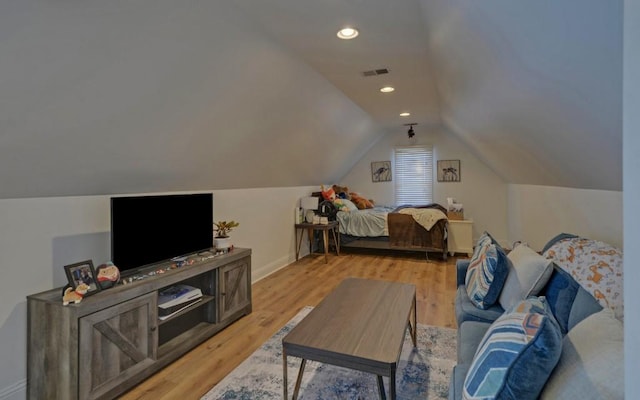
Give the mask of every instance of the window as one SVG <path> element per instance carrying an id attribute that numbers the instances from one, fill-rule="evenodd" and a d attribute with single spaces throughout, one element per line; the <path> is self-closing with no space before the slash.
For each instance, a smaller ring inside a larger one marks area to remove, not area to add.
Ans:
<path id="1" fill-rule="evenodd" d="M 433 152 L 431 147 L 417 146 L 410 147 L 399 147 L 394 149 L 395 161 L 395 199 L 396 205 L 422 205 L 432 203 L 433 159 Z"/>

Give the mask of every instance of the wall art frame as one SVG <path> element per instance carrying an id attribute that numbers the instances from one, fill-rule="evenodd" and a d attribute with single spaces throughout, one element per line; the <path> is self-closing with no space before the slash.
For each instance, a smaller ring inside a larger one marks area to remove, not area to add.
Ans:
<path id="1" fill-rule="evenodd" d="M 437 178 L 438 182 L 461 182 L 461 164 L 460 160 L 437 160 Z"/>
<path id="2" fill-rule="evenodd" d="M 391 161 L 375 161 L 371 163 L 372 182 L 387 182 L 392 181 Z"/>

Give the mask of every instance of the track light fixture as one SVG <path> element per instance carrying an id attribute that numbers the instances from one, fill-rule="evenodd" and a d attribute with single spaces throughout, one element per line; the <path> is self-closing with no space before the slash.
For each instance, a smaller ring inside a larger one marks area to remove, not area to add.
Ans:
<path id="1" fill-rule="evenodd" d="M 417 125 L 417 123 L 406 123 L 408 124 L 404 124 L 404 126 L 409 126 L 409 130 L 407 132 L 408 138 L 411 139 L 415 136 L 415 132 L 413 128 L 414 125 Z"/>

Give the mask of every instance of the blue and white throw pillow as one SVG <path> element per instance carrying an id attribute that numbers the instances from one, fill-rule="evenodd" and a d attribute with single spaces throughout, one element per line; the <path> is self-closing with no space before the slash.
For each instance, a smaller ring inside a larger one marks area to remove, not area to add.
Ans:
<path id="1" fill-rule="evenodd" d="M 464 382 L 462 399 L 468 400 L 513 399 L 524 400 L 536 400 L 559 359 L 562 349 L 562 334 L 543 297 L 539 298 L 534 297 L 520 302 L 496 320 L 485 334 L 477 350 Z"/>
<path id="2" fill-rule="evenodd" d="M 497 301 L 508 274 L 510 262 L 500 246 L 494 243 L 489 239 L 480 239 L 469 264 L 465 280 L 465 285 L 468 297 L 475 306 L 481 309 L 487 309 Z"/>

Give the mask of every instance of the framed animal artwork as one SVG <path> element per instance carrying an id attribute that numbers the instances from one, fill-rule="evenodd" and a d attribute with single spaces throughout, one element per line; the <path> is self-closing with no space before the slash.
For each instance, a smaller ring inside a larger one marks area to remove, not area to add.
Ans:
<path id="1" fill-rule="evenodd" d="M 371 163 L 372 179 L 373 182 L 387 182 L 392 180 L 391 161 L 377 161 Z"/>
<path id="2" fill-rule="evenodd" d="M 437 178 L 438 182 L 461 182 L 461 167 L 460 160 L 437 160 Z"/>

